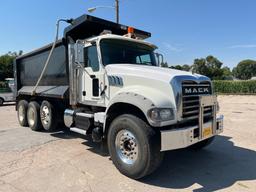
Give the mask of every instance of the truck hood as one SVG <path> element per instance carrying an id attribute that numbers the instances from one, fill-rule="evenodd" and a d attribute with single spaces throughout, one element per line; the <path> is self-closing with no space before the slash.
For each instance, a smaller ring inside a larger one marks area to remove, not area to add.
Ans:
<path id="1" fill-rule="evenodd" d="M 170 82 L 174 77 L 179 76 L 192 76 L 197 79 L 199 79 L 206 76 L 204 76 L 197 74 L 193 74 L 189 72 L 178 70 L 168 68 L 164 68 L 153 66 L 140 65 L 130 64 L 113 64 L 106 66 L 106 68 L 108 75 L 127 76 L 132 76 L 139 77 L 147 79 L 154 79 L 160 81 Z"/>

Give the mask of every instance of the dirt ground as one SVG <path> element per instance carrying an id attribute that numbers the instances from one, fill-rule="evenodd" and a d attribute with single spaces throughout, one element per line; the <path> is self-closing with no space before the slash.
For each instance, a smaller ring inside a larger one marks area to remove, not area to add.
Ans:
<path id="1" fill-rule="evenodd" d="M 213 144 L 201 151 L 197 152 L 186 150 L 179 150 L 167 152 L 161 167 L 152 175 L 139 181 L 132 180 L 120 174 L 114 166 L 108 156 L 101 153 L 99 145 L 92 143 L 90 139 L 67 131 L 61 131 L 54 133 L 33 132 L 28 128 L 23 128 L 18 125 L 16 114 L 13 105 L 7 105 L 0 107 L 0 192 L 18 191 L 31 192 L 81 192 L 86 191 L 105 192 L 126 192 L 145 191 L 149 192 L 164 191 L 194 191 L 198 192 L 209 191 L 249 191 L 253 192 L 256 191 L 256 96 L 220 96 L 218 99 L 220 103 L 221 113 L 225 115 L 225 130 L 223 134 L 217 137 Z"/>

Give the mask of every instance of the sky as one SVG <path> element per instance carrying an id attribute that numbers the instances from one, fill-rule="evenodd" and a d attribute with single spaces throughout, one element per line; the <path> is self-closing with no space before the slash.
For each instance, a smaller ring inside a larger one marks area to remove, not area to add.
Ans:
<path id="1" fill-rule="evenodd" d="M 243 59 L 256 59 L 256 0 L 120 0 L 120 23 L 144 30 L 152 33 L 152 37 L 146 40 L 160 47 L 157 51 L 164 54 L 165 59 L 170 65 L 185 64 L 192 64 L 195 58 L 201 58 L 211 55 L 215 56 L 226 66 L 232 68 L 238 64 Z M 55 23 L 58 18 L 75 18 L 83 14 L 88 14 L 87 8 L 98 6 L 109 6 L 114 5 L 114 0 L 9 0 L 0 2 L 0 54 L 4 54 L 10 51 L 17 51 L 21 50 L 27 52 L 45 45 L 53 41 L 55 32 Z M 91 14 L 91 15 L 103 18 L 109 20 L 115 21 L 115 10 L 107 8 L 100 8 Z M 62 29 L 66 26 L 62 25 Z"/>

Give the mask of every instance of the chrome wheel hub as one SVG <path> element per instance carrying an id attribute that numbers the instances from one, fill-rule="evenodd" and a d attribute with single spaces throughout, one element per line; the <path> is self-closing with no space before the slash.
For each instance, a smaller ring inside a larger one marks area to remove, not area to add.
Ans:
<path id="1" fill-rule="evenodd" d="M 50 112 L 48 107 L 47 106 L 43 106 L 41 113 L 41 119 L 43 124 L 48 125 L 50 121 Z"/>
<path id="2" fill-rule="evenodd" d="M 18 117 L 20 122 L 22 122 L 23 121 L 25 117 L 24 118 L 25 113 L 25 109 L 24 106 L 19 106 L 18 111 Z"/>
<path id="3" fill-rule="evenodd" d="M 117 154 L 120 159 L 125 163 L 131 165 L 137 160 L 138 156 L 138 144 L 137 140 L 134 135 L 134 134 L 127 130 L 121 130 L 117 135 L 116 137 L 115 144 Z"/>

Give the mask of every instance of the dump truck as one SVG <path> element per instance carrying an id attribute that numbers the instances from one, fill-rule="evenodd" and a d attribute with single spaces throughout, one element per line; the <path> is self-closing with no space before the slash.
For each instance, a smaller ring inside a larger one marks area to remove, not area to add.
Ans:
<path id="1" fill-rule="evenodd" d="M 210 144 L 216 136 L 223 131 L 223 116 L 218 115 L 218 105 L 217 98 L 213 91 L 213 84 L 209 78 L 198 74 L 161 67 L 161 54 L 156 52 L 157 47 L 145 40 L 151 37 L 151 33 L 88 15 L 83 15 L 76 19 L 68 20 L 69 24 L 64 30 L 63 38 L 51 44 L 21 56 L 17 58 L 14 64 L 15 86 L 16 108 L 20 125 L 24 127 L 28 126 L 34 131 L 52 131 L 64 124 L 71 131 L 84 135 L 90 135 L 93 141 L 102 143 L 108 150 L 114 164 L 121 173 L 133 179 L 138 179 L 150 174 L 158 168 L 161 163 L 165 151 L 186 148 L 200 149 Z"/>

